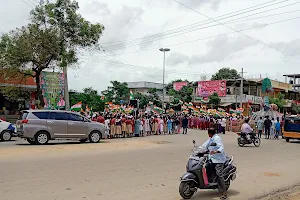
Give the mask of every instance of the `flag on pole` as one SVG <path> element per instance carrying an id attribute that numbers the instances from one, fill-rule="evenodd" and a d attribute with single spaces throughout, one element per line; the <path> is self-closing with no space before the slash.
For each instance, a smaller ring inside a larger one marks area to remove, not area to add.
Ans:
<path id="1" fill-rule="evenodd" d="M 134 97 L 133 92 L 134 91 L 130 90 L 130 100 L 134 100 Z"/>
<path id="2" fill-rule="evenodd" d="M 71 111 L 75 111 L 79 112 L 81 110 L 82 106 L 82 102 L 78 102 L 77 104 L 73 105 L 70 109 Z"/>

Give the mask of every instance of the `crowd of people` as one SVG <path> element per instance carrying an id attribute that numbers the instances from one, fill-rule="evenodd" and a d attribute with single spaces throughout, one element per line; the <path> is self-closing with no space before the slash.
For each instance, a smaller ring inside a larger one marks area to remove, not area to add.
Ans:
<path id="1" fill-rule="evenodd" d="M 94 114 L 92 117 L 92 120 L 101 123 L 105 124 L 107 130 L 106 134 L 107 138 L 113 138 L 138 137 L 142 137 L 152 135 L 179 134 L 177 133 L 187 134 L 188 129 L 196 129 L 205 130 L 210 128 L 214 128 L 219 133 L 225 134 L 226 130 L 226 126 L 227 118 L 223 117 L 217 117 L 202 115 L 198 116 L 196 115 L 180 113 L 168 114 L 143 114 L 136 116 L 129 114 L 123 114 L 119 113 L 115 114 L 109 113 L 102 113 L 98 114 Z"/>
<path id="2" fill-rule="evenodd" d="M 269 116 L 266 116 L 264 120 L 263 117 L 260 117 L 258 121 L 256 123 L 257 128 L 258 132 L 258 135 L 261 139 L 263 132 L 265 136 L 265 139 L 279 139 L 280 132 L 282 125 L 283 121 L 280 121 L 279 117 L 277 117 L 276 121 L 274 118 L 270 119 Z"/>

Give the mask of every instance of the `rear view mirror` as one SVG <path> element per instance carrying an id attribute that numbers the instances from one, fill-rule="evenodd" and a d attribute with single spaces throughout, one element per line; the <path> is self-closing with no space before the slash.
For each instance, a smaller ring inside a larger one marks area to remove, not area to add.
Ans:
<path id="1" fill-rule="evenodd" d="M 195 140 L 193 140 L 193 144 L 195 144 Z"/>

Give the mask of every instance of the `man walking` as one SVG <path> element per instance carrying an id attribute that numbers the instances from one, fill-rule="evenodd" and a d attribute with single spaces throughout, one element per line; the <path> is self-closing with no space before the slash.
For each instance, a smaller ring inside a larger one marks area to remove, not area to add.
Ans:
<path id="1" fill-rule="evenodd" d="M 266 116 L 266 118 L 264 122 L 265 134 L 266 139 L 270 139 L 270 131 L 272 123 L 270 119 L 269 120 L 269 116 Z"/>
<path id="2" fill-rule="evenodd" d="M 188 120 L 187 116 L 186 114 L 182 120 L 183 134 L 187 134 Z"/>
<path id="3" fill-rule="evenodd" d="M 226 128 L 226 123 L 227 121 L 225 117 L 222 117 L 221 121 L 221 125 L 222 133 L 225 134 Z"/>
<path id="4" fill-rule="evenodd" d="M 257 122 L 258 136 L 260 138 L 261 138 L 263 130 L 264 122 L 262 119 L 262 117 L 260 117 L 260 118 Z"/>

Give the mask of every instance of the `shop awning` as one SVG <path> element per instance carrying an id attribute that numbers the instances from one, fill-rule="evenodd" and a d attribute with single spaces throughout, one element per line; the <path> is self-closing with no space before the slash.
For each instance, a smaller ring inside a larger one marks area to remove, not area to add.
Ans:
<path id="1" fill-rule="evenodd" d="M 233 103 L 222 103 L 218 106 L 222 107 L 226 107 L 232 104 Z"/>

